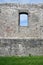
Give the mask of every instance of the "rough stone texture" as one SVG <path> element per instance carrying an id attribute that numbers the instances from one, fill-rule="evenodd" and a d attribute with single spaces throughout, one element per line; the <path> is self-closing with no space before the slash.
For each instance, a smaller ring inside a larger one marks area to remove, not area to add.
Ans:
<path id="1" fill-rule="evenodd" d="M 32 55 L 43 55 L 43 40 L 41 39 L 42 40 L 38 39 L 34 39 L 36 40 L 32 39 L 28 40 L 30 39 L 0 39 L 0 55 L 5 56 L 10 55 L 8 56 L 12 55 L 10 56 L 16 55 L 21 56 L 22 55 L 23 56 L 31 54 Z"/>
<path id="2" fill-rule="evenodd" d="M 19 4 L 9 3 L 10 4 L 6 3 L 7 4 L 0 4 L 0 55 L 4 56 L 2 55 L 6 56 L 4 55 L 25 55 L 23 56 L 31 54 L 34 55 L 43 55 L 43 4 L 25 4 L 21 5 L 23 4 Z M 28 21 L 29 23 L 27 27 L 25 26 L 26 27 L 21 27 L 19 23 L 20 23 L 19 18 L 19 13 L 23 13 L 22 12 L 28 13 Z"/>

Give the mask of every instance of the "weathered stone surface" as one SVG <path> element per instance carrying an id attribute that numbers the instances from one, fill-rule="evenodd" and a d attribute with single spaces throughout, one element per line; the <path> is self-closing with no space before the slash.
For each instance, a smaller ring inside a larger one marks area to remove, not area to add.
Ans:
<path id="1" fill-rule="evenodd" d="M 5 4 L 0 4 L 0 56 L 3 55 L 1 56 L 10 55 L 25 55 L 23 56 L 31 54 L 34 55 L 43 55 L 43 4 L 19 4 L 11 3 L 7 3 Z M 26 27 L 22 27 L 18 24 L 20 23 L 19 18 L 19 13 L 23 13 L 22 12 L 28 13 L 28 21 L 29 23 L 27 27 L 25 26 Z"/>
<path id="2" fill-rule="evenodd" d="M 28 39 L 0 39 L 0 57 L 1 55 L 4 56 L 10 55 L 8 56 L 12 55 L 11 56 L 16 55 L 20 56 L 18 55 L 22 56 L 21 55 L 23 56 L 31 54 L 32 55 L 43 55 L 43 39 L 34 39 L 36 40 L 32 39 L 30 40 Z"/>
<path id="3" fill-rule="evenodd" d="M 42 7 L 43 5 L 39 4 L 41 5 L 37 4 L 22 4 L 24 5 L 20 4 L 14 4 L 8 3 L 10 4 L 5 3 L 7 4 L 0 4 L 0 38 L 3 37 L 1 38 L 6 38 L 10 37 L 11 38 L 40 38 L 40 36 L 43 40 L 43 11 Z M 19 13 L 20 13 L 23 12 L 28 13 L 28 16 L 29 20 L 28 18 L 29 24 L 27 27 L 20 27 L 19 22 Z M 41 26 L 42 26 L 42 27 L 41 28 Z"/>

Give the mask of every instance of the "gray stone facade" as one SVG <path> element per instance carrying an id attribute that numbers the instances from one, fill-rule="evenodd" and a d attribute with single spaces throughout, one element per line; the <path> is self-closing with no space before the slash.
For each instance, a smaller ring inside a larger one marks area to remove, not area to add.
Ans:
<path id="1" fill-rule="evenodd" d="M 0 39 L 0 57 L 1 55 L 4 56 L 12 56 L 16 55 L 20 56 L 24 56 L 28 55 L 29 57 L 29 54 L 34 55 L 43 55 L 43 40 L 41 39 L 34 39 L 36 40 L 32 39 Z"/>
<path id="2" fill-rule="evenodd" d="M 10 55 L 8 56 L 13 55 L 11 56 L 15 55 L 19 55 L 23 56 L 31 54 L 34 55 L 43 55 L 43 4 L 20 4 L 10 3 L 6 3 L 4 4 L 0 4 L 0 56 L 3 55 L 1 56 L 5 55 L 4 56 Z M 29 14 L 28 15 L 28 23 L 29 21 L 28 26 L 24 26 L 26 27 L 23 26 L 20 26 L 19 22 L 20 24 L 19 17 L 20 19 L 19 14 L 19 13 L 23 13 L 21 12 Z"/>

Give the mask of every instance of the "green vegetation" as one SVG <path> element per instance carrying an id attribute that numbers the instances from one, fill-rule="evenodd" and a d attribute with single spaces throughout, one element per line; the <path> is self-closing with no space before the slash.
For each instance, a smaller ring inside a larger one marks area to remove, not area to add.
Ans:
<path id="1" fill-rule="evenodd" d="M 43 65 L 43 56 L 34 56 L 22 57 L 17 57 L 19 56 L 13 57 L 14 56 L 10 57 L 0 57 L 0 65 Z"/>

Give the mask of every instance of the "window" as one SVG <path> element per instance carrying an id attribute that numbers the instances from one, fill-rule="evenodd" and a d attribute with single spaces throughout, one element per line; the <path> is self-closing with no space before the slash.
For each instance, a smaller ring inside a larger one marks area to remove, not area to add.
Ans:
<path id="1" fill-rule="evenodd" d="M 20 26 L 28 26 L 28 14 L 26 13 L 21 13 L 19 14 L 20 18 L 19 16 L 20 20 Z"/>

